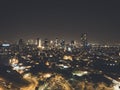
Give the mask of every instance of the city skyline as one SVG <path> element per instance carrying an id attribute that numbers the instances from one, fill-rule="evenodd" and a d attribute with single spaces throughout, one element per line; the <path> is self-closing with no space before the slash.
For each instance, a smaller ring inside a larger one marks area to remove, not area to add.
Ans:
<path id="1" fill-rule="evenodd" d="M 120 1 L 116 1 L 110 0 L 109 1 L 103 0 L 93 0 L 95 1 L 87 0 L 80 1 L 72 0 L 42 0 L 36 1 L 30 0 L 26 1 L 18 0 L 2 0 L 0 3 L 0 65 L 0 90 L 120 90 L 120 28 L 120 4 L 119 6 Z"/>
<path id="2" fill-rule="evenodd" d="M 120 7 L 118 2 L 114 2 L 110 1 L 109 2 L 105 1 L 97 1 L 93 2 L 87 1 L 75 2 L 68 1 L 70 2 L 64 1 L 40 1 L 38 2 L 32 1 L 26 2 L 28 1 L 21 2 L 23 1 L 2 1 L 0 11 L 1 9 L 1 13 L 0 18 L 1 16 L 0 25 L 0 40 L 7 40 L 9 41 L 18 40 L 21 38 L 26 39 L 30 39 L 39 37 L 43 39 L 46 38 L 53 39 L 58 38 L 68 40 L 75 40 L 80 41 L 81 33 L 87 33 L 89 38 L 88 41 L 95 42 L 104 43 L 108 42 L 109 43 L 119 43 L 119 37 L 120 31 L 119 32 L 120 27 L 119 24 L 120 16 L 119 18 L 120 12 L 118 12 L 120 8 Z"/>

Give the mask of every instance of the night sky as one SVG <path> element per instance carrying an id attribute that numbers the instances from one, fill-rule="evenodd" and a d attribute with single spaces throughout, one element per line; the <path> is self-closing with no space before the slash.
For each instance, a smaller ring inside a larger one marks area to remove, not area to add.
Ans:
<path id="1" fill-rule="evenodd" d="M 39 3 L 34 0 L 30 1 L 31 0 L 22 0 L 24 1 L 18 0 L 2 0 L 4 1 L 0 1 L 0 40 L 5 40 L 12 41 L 20 39 L 18 38 L 29 39 L 34 39 L 38 37 L 42 38 L 42 39 L 46 38 L 50 39 L 54 39 L 57 37 L 61 39 L 70 40 L 75 40 L 73 39 L 80 41 L 81 32 L 82 33 L 87 33 L 88 35 L 88 41 L 93 42 L 104 43 L 109 42 L 114 43 L 120 43 L 120 3 L 118 1 L 114 0 L 94 0 L 94 3 L 90 0 L 76 0 L 80 2 L 76 2 L 75 0 L 39 0 Z"/>

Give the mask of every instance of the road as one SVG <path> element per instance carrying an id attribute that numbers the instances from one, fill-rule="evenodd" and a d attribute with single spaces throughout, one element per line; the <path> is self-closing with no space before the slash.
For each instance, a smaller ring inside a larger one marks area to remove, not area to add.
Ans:
<path id="1" fill-rule="evenodd" d="M 20 90 L 35 90 L 36 86 L 37 88 L 38 82 L 36 78 L 37 77 L 30 76 L 28 76 L 23 79 L 25 79 L 31 83 L 27 86 L 21 88 Z"/>
<path id="2" fill-rule="evenodd" d="M 106 75 L 103 76 L 105 77 L 113 82 L 114 86 L 113 84 L 113 90 L 120 90 L 120 82 Z"/>
<path id="3" fill-rule="evenodd" d="M 56 77 L 53 77 L 43 85 L 39 87 L 39 89 L 37 90 L 46 90 L 47 89 L 52 90 L 56 89 L 61 90 L 73 90 L 72 86 L 66 81 L 68 80 L 65 80 L 62 76 L 58 75 L 54 76 Z"/>

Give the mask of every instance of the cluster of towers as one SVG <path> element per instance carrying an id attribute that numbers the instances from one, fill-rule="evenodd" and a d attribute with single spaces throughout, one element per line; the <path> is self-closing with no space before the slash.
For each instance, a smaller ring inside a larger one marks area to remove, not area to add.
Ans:
<path id="1" fill-rule="evenodd" d="M 41 48 L 43 44 L 44 47 L 48 47 L 50 45 L 48 44 L 53 44 L 54 46 L 55 47 L 60 46 L 58 45 L 65 46 L 65 40 L 60 40 L 57 38 L 53 41 L 49 41 L 48 39 L 44 39 L 44 41 L 43 41 L 39 38 L 37 38 L 35 42 L 32 44 L 35 44 L 36 42 L 37 47 Z M 81 34 L 81 39 L 80 37 L 81 41 L 81 44 L 84 49 L 86 49 L 88 46 L 87 34 L 86 33 L 82 33 L 84 34 Z M 24 40 L 20 39 L 18 43 L 19 44 L 19 48 L 22 48 L 25 44 L 23 43 L 26 43 L 22 41 Z M 73 39 L 70 43 L 71 45 L 75 45 L 75 41 Z M 29 41 L 28 43 L 30 43 Z M 31 41 L 31 43 L 32 43 L 32 42 Z"/>

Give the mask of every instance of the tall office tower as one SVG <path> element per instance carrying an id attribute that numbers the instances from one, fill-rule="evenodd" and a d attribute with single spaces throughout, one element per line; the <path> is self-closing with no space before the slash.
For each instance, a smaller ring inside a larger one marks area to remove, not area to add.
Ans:
<path id="1" fill-rule="evenodd" d="M 22 51 L 25 45 L 24 41 L 22 40 L 24 39 L 19 39 L 18 43 L 19 49 L 19 51 Z"/>
<path id="2" fill-rule="evenodd" d="M 24 44 L 23 39 L 19 39 L 18 44 L 19 45 L 23 45 Z"/>
<path id="3" fill-rule="evenodd" d="M 85 33 L 84 32 L 81 36 L 81 42 L 84 48 L 86 49 L 88 44 L 87 39 L 87 34 Z"/>
<path id="4" fill-rule="evenodd" d="M 44 47 L 47 49 L 49 45 L 49 41 L 50 40 L 46 39 L 44 41 Z"/>
<path id="5" fill-rule="evenodd" d="M 37 46 L 39 46 L 39 38 L 37 38 L 36 43 Z"/>
<path id="6" fill-rule="evenodd" d="M 41 48 L 42 46 L 42 42 L 40 38 L 38 46 L 39 47 Z"/>
<path id="7" fill-rule="evenodd" d="M 76 46 L 77 45 L 75 40 L 72 40 L 70 44 L 70 45 L 73 50 Z"/>
<path id="8" fill-rule="evenodd" d="M 60 44 L 62 48 L 65 48 L 65 40 L 61 40 Z"/>
<path id="9" fill-rule="evenodd" d="M 57 47 L 59 43 L 59 41 L 57 37 L 55 40 L 55 46 Z"/>
<path id="10" fill-rule="evenodd" d="M 37 47 L 40 48 L 42 47 L 42 43 L 41 39 L 37 38 L 36 43 Z"/>

